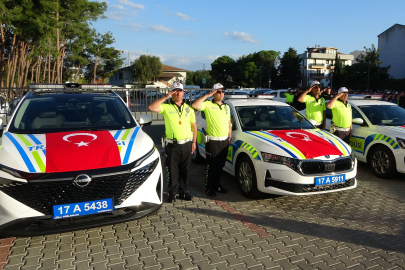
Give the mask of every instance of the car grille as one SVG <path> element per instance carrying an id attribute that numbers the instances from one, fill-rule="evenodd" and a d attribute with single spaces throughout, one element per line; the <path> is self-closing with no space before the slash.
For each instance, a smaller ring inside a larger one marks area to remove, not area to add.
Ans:
<path id="1" fill-rule="evenodd" d="M 265 180 L 265 187 L 273 187 L 281 189 L 287 191 L 297 193 L 302 193 L 315 192 L 333 190 L 345 188 L 352 186 L 355 184 L 355 178 L 350 178 L 352 179 L 348 179 L 343 183 L 335 184 L 331 185 L 327 185 L 315 186 L 315 184 L 302 184 L 288 183 L 274 180 L 268 179 Z"/>
<path id="2" fill-rule="evenodd" d="M 352 170 L 353 167 L 351 157 L 346 157 L 348 158 L 343 158 L 332 161 L 303 161 L 301 165 L 300 166 L 301 170 L 304 175 L 308 175 L 325 174 L 342 172 Z"/>
<path id="3" fill-rule="evenodd" d="M 11 197 L 24 204 L 46 215 L 52 215 L 54 205 L 68 204 L 73 203 L 90 201 L 109 198 L 113 198 L 115 205 L 119 205 L 123 202 L 145 182 L 155 169 L 160 159 L 156 160 L 145 166 L 131 173 L 98 177 L 94 176 L 89 185 L 83 188 L 79 188 L 73 185 L 72 180 L 62 181 L 33 182 L 27 183 L 13 183 L 0 186 L 0 190 Z"/>

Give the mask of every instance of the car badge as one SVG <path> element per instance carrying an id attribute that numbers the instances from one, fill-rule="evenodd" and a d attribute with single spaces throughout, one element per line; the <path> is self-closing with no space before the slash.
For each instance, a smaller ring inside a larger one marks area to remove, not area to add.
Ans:
<path id="1" fill-rule="evenodd" d="M 190 109 L 188 108 L 186 108 L 186 113 L 189 113 L 190 111 Z"/>
<path id="2" fill-rule="evenodd" d="M 330 155 L 325 155 L 325 158 L 329 159 L 330 157 Z"/>
<path id="3" fill-rule="evenodd" d="M 86 174 L 81 174 L 77 176 L 73 179 L 73 185 L 79 188 L 83 188 L 89 185 L 91 181 L 92 180 L 90 176 Z"/>

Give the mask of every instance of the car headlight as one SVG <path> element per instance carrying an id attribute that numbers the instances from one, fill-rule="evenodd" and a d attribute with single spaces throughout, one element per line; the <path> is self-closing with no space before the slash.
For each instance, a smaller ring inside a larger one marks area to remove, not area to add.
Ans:
<path id="1" fill-rule="evenodd" d="M 396 139 L 399 146 L 403 149 L 405 149 L 405 139 L 399 138 L 397 137 Z"/>
<path id="2" fill-rule="evenodd" d="M 355 152 L 353 149 L 351 153 L 350 152 L 350 157 L 352 160 L 353 161 L 357 160 L 356 159 L 355 156 Z"/>
<path id="3" fill-rule="evenodd" d="M 154 145 L 153 148 L 143 156 L 135 162 L 134 168 L 138 167 L 140 164 L 148 158 L 155 152 L 156 148 Z"/>
<path id="4" fill-rule="evenodd" d="M 263 161 L 273 163 L 286 165 L 287 166 L 294 170 L 297 170 L 297 167 L 300 161 L 297 159 L 286 157 L 268 153 L 262 152 L 261 153 Z"/>

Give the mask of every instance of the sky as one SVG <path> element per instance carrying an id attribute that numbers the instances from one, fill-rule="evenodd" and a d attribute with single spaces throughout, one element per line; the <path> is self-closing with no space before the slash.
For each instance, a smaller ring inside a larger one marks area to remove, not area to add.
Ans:
<path id="1" fill-rule="evenodd" d="M 129 52 L 131 62 L 143 54 L 158 56 L 163 64 L 192 71 L 205 69 L 210 71 L 212 62 L 219 57 L 226 55 L 237 60 L 240 56 L 264 50 L 278 51 L 282 54 L 292 47 L 300 54 L 304 52 L 308 46 L 318 45 L 338 48 L 339 52 L 346 54 L 369 47 L 373 44 L 378 45 L 378 35 L 397 23 L 405 25 L 405 0 L 399 0 L 350 0 L 331 1 L 293 0 L 231 0 L 165 0 L 107 0 L 106 18 L 92 23 L 96 30 L 100 33 L 112 32 L 116 42 L 113 46 L 122 51 L 127 65 Z"/>

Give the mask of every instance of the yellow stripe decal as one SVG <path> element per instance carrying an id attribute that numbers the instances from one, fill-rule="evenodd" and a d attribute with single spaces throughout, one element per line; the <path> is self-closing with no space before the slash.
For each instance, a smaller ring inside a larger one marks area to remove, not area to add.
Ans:
<path id="1" fill-rule="evenodd" d="M 31 146 L 32 145 L 24 136 L 20 134 L 16 134 L 19 139 L 27 146 Z"/>
<path id="2" fill-rule="evenodd" d="M 127 129 L 124 134 L 122 138 L 120 139 L 122 140 L 126 140 L 126 139 L 129 134 L 131 130 L 132 129 Z"/>
<path id="3" fill-rule="evenodd" d="M 36 161 L 41 172 L 45 172 L 45 166 L 42 160 L 37 151 L 33 151 L 32 154 L 35 160 Z"/>

